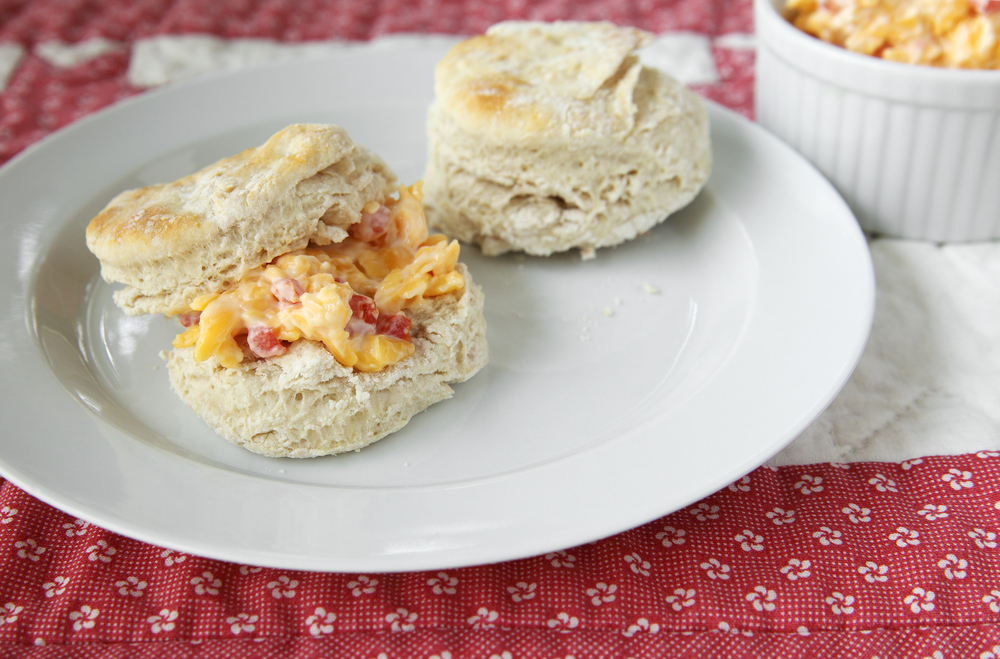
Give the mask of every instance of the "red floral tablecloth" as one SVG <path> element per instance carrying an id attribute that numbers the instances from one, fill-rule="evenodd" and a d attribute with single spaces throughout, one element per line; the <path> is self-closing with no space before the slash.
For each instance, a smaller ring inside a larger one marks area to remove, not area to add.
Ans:
<path id="1" fill-rule="evenodd" d="M 401 574 L 331 574 L 287 571 L 209 560 L 134 541 L 54 510 L 6 481 L 0 487 L 0 656 L 312 657 L 484 659 L 690 656 L 1000 658 L 1000 457 L 994 452 L 893 463 L 824 464 L 761 469 L 685 510 L 605 540 L 538 557 L 479 567 Z M 65 124 L 142 90 L 130 86 L 127 75 L 132 43 L 155 36 L 206 33 L 226 38 L 265 37 L 288 42 L 333 39 L 363 40 L 399 32 L 473 34 L 505 18 L 612 20 L 656 32 L 687 31 L 708 36 L 719 82 L 693 86 L 705 96 L 752 117 L 753 50 L 725 47 L 725 37 L 753 32 L 749 0 L 492 2 L 386 0 L 369 3 L 267 0 L 169 1 L 0 0 L 0 50 L 13 62 L 0 101 L 0 163 Z M 112 44 L 93 57 L 61 66 L 42 56 L 48 43 L 76 44 L 98 38 Z"/>

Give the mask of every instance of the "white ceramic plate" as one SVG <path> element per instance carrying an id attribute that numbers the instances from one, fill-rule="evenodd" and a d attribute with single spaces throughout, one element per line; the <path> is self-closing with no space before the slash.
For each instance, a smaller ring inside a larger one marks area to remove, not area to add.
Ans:
<path id="1" fill-rule="evenodd" d="M 129 537 L 207 557 L 266 566 L 337 571 L 398 571 L 462 566 L 530 556 L 605 537 L 675 511 L 740 478 L 783 447 L 827 406 L 852 371 L 868 337 L 874 306 L 873 272 L 865 240 L 849 210 L 827 182 L 798 156 L 750 122 L 710 104 L 716 167 L 707 188 L 692 206 L 638 240 L 582 261 L 575 254 L 547 258 L 486 258 L 467 246 L 462 255 L 486 293 L 491 363 L 450 398 L 417 416 L 405 429 L 356 454 L 302 461 L 263 458 L 230 445 L 213 433 L 174 396 L 158 355 L 178 327 L 162 318 L 127 317 L 117 310 L 84 243 L 84 226 L 112 195 L 128 187 L 170 180 L 253 144 L 293 121 L 334 122 L 383 155 L 406 183 L 420 178 L 425 154 L 424 117 L 441 48 L 410 45 L 394 49 L 357 48 L 332 56 L 213 76 L 141 96 L 89 117 L 33 147 L 0 170 L 0 220 L 5 238 L 0 244 L 0 374 L 0 473 L 28 492 L 61 509 Z"/>

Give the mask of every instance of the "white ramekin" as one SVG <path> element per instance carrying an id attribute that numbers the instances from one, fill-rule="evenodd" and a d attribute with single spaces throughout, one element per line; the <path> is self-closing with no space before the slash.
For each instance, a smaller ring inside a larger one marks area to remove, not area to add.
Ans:
<path id="1" fill-rule="evenodd" d="M 864 230 L 883 235 L 934 241 L 968 241 L 1000 238 L 1000 71 L 955 70 L 896 63 L 854 53 L 819 40 L 793 27 L 778 13 L 785 0 L 755 0 L 757 44 L 755 107 L 757 121 L 798 150 L 832 181 L 852 208 Z"/>

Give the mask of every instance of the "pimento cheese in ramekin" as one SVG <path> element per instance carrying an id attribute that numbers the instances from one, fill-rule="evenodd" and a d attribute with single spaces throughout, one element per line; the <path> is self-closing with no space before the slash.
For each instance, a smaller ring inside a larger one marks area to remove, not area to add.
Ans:
<path id="1" fill-rule="evenodd" d="M 785 6 L 785 16 L 798 28 L 820 39 L 856 52 L 898 62 L 951 68 L 974 69 L 1000 69 L 1000 0 L 789 0 Z"/>

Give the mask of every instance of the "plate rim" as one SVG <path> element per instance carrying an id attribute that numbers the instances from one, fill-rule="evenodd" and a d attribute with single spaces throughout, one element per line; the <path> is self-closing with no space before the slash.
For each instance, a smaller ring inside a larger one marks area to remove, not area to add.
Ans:
<path id="1" fill-rule="evenodd" d="M 214 559 L 292 569 L 359 572 L 389 572 L 460 567 L 520 558 L 576 545 L 627 530 L 679 509 L 662 510 L 650 517 L 648 511 L 620 515 L 619 523 L 603 527 L 601 531 L 578 531 L 566 535 L 570 539 L 556 547 L 550 539 L 541 544 L 528 542 L 476 551 L 463 548 L 426 552 L 403 548 L 398 551 L 352 558 L 306 555 L 276 555 L 270 552 L 205 546 L 196 539 L 180 537 L 155 529 L 138 527 L 103 510 L 98 510 L 32 477 L 0 452 L 0 474 L 28 493 L 58 509 L 91 521 L 110 531 L 146 542 Z M 792 160 L 842 205 L 833 214 L 847 235 L 845 240 L 856 248 L 863 247 L 863 255 L 853 254 L 869 267 L 860 277 L 860 310 L 854 321 L 854 345 L 838 372 L 829 376 L 826 392 L 779 436 L 761 446 L 760 450 L 719 472 L 714 480 L 690 492 L 686 505 L 712 493 L 759 465 L 789 442 L 829 404 L 844 385 L 859 360 L 870 331 L 874 314 L 874 273 L 864 236 L 847 206 L 828 182 L 808 163 L 786 145 L 747 119 L 711 101 L 706 101 L 715 129 L 722 126 L 766 143 Z M 0 168 L 0 183 L 33 160 L 59 146 L 66 136 L 87 130 L 121 112 L 135 112 L 167 95 L 186 94 L 219 81 L 232 81 L 242 77 L 251 79 L 263 71 L 279 71 L 287 67 L 301 65 L 303 60 L 275 62 L 233 71 L 217 72 L 127 98 L 57 131 L 24 150 Z M 308 60 L 321 63 L 342 61 L 346 59 L 386 56 L 387 50 L 374 51 L 357 48 L 352 50 L 311 56 Z M 432 59 L 439 54 L 440 46 L 410 44 L 393 50 L 391 57 L 414 49 Z M 309 486 L 286 482 L 291 497 L 307 497 Z M 593 452 L 590 459 L 603 459 L 605 450 Z M 25 309 L 31 302 L 24 294 L 27 289 L 21 288 Z M 193 470 L 207 478 L 204 465 Z M 530 502 L 510 502 L 510 505 L 530 505 Z"/>

